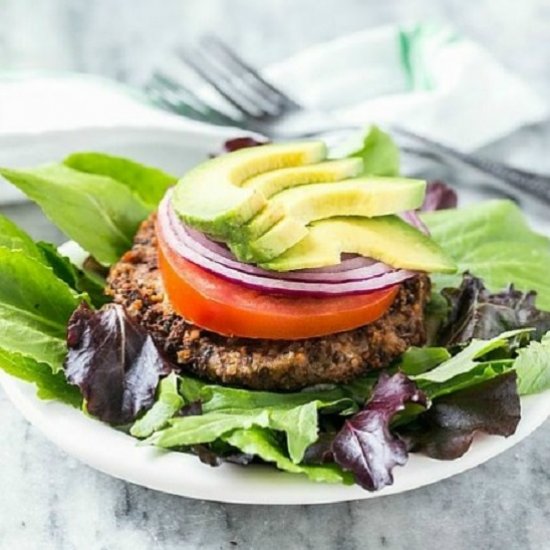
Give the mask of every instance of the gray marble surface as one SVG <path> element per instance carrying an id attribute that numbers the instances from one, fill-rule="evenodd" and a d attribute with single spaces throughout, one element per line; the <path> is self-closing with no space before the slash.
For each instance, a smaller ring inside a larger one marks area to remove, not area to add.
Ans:
<path id="1" fill-rule="evenodd" d="M 161 494 L 109 478 L 69 458 L 23 420 L 0 391 L 0 549 L 150 549 L 194 548 L 375 549 L 550 549 L 550 422 L 515 448 L 467 474 L 407 494 L 356 503 L 316 506 L 282 507 L 239 506 L 195 501 Z M 473 4 L 457 0 L 372 1 L 368 0 L 273 0 L 265 3 L 252 0 L 166 0 L 157 3 L 150 0 L 0 0 L 0 68 L 81 70 L 95 72 L 137 83 L 175 42 L 188 41 L 207 29 L 220 33 L 257 64 L 279 59 L 305 45 L 376 24 L 413 19 L 446 18 L 488 47 L 506 65 L 531 82 L 542 95 L 550 94 L 550 2 L 543 0 L 481 0 Z M 486 149 L 486 154 L 550 172 L 550 125 L 544 124 L 522 131 Z M 40 239 L 62 242 L 62 235 L 31 205 L 17 205 L 0 209 Z"/>

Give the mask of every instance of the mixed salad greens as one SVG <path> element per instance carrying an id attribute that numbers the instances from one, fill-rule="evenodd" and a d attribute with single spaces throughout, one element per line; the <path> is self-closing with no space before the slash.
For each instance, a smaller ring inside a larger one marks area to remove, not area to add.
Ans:
<path id="1" fill-rule="evenodd" d="M 157 169 L 100 153 L 76 153 L 60 163 L 27 170 L 0 169 L 0 174 L 38 203 L 48 217 L 97 261 L 75 266 L 49 243 L 36 242 L 9 220 L 0 216 L 0 369 L 37 386 L 39 398 L 60 400 L 131 434 L 146 444 L 193 453 L 208 464 L 267 462 L 289 472 L 304 474 L 314 481 L 356 483 L 371 491 L 392 483 L 392 468 L 405 463 L 409 452 L 422 452 L 439 459 L 455 459 L 467 451 L 476 432 L 506 436 L 513 434 L 521 417 L 519 396 L 550 390 L 550 239 L 532 232 L 518 207 L 510 201 L 490 201 L 464 209 L 456 208 L 456 196 L 441 182 L 431 185 L 422 219 L 434 238 L 459 266 L 459 274 L 433 274 L 434 291 L 425 315 L 430 340 L 426 348 L 410 348 L 395 364 L 345 385 L 322 386 L 292 393 L 254 391 L 208 384 L 176 371 L 163 356 L 148 333 L 119 305 L 110 304 L 103 294 L 104 268 L 117 261 L 130 246 L 139 224 L 153 211 L 176 178 Z M 397 149 L 388 136 L 374 127 L 354 155 L 362 157 L 371 175 L 396 175 L 399 170 Z"/>

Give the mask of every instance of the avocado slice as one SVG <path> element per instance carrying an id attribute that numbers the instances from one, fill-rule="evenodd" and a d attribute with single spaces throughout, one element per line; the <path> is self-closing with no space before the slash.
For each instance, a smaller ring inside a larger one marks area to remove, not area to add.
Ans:
<path id="1" fill-rule="evenodd" d="M 307 236 L 291 248 L 276 258 L 260 264 L 264 268 L 276 271 L 288 271 L 307 268 L 316 268 L 340 264 L 342 253 L 355 253 L 381 261 L 395 268 L 429 272 L 454 273 L 457 267 L 436 242 L 395 215 L 388 215 L 374 218 L 356 217 L 337 217 L 313 223 L 309 228 Z"/>
<path id="2" fill-rule="evenodd" d="M 266 206 L 267 200 L 263 194 L 252 186 L 242 187 L 245 181 L 260 174 L 287 167 L 293 167 L 319 163 L 326 158 L 326 145 L 319 141 L 308 141 L 283 144 L 267 145 L 244 149 L 205 162 L 190 171 L 180 179 L 174 191 L 172 202 L 174 209 L 184 222 L 213 236 L 222 239 L 241 238 L 243 225 Z"/>
<path id="3" fill-rule="evenodd" d="M 292 188 L 277 194 L 269 200 L 268 205 L 249 222 L 248 234 L 257 238 L 249 242 L 229 242 L 232 251 L 243 261 L 265 262 L 277 257 L 304 238 L 307 233 L 306 226 L 313 221 L 340 216 L 358 216 L 375 217 L 418 208 L 423 202 L 426 183 L 422 180 L 399 178 L 364 177 L 337 182 L 312 184 Z M 273 226 L 274 212 L 284 211 L 284 216 Z"/>
<path id="4" fill-rule="evenodd" d="M 262 193 L 264 197 L 269 198 L 284 190 L 301 185 L 325 182 L 330 182 L 339 181 L 357 176 L 363 171 L 363 161 L 359 158 L 354 157 L 335 160 L 330 160 L 311 165 L 297 167 L 285 168 L 268 172 L 251 178 L 245 181 L 242 186 L 245 188 L 252 188 Z"/>
<path id="5" fill-rule="evenodd" d="M 285 168 L 271 171 L 249 179 L 244 182 L 242 187 L 255 189 L 268 199 L 284 190 L 294 187 L 322 182 L 335 182 L 356 176 L 363 170 L 363 163 L 361 159 L 355 158 L 332 160 L 305 166 Z M 259 237 L 285 216 L 285 208 L 283 204 L 278 204 L 270 207 L 268 200 L 268 204 L 254 219 L 261 217 L 261 224 L 247 224 L 241 228 L 240 243 L 236 243 L 236 247 L 241 245 L 244 250 L 243 241 L 249 242 Z"/>

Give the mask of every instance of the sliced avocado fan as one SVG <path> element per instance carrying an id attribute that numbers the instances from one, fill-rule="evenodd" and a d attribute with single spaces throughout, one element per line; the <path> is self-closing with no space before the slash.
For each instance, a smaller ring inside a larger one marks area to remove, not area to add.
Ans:
<path id="1" fill-rule="evenodd" d="M 342 253 L 354 253 L 379 260 L 395 268 L 408 269 L 417 271 L 451 273 L 456 272 L 457 266 L 444 252 L 436 242 L 395 215 L 389 215 L 374 218 L 358 217 L 340 217 L 314 222 L 309 228 L 307 236 L 294 246 L 276 258 L 260 264 L 264 268 L 277 271 L 288 271 L 300 269 L 323 267 L 340 264 Z"/>
<path id="2" fill-rule="evenodd" d="M 260 174 L 283 168 L 314 164 L 326 159 L 326 145 L 322 142 L 314 141 L 285 144 L 267 145 L 240 150 L 211 160 L 201 164 L 184 175 L 176 186 L 172 201 L 174 209 L 184 222 L 215 237 L 228 240 L 239 237 L 245 224 L 267 204 L 267 198 L 252 186 L 242 187 L 245 181 Z"/>
<path id="3" fill-rule="evenodd" d="M 363 216 L 370 217 L 381 216 L 415 209 L 421 206 L 424 198 L 426 184 L 422 180 L 399 178 L 362 177 L 333 183 L 320 183 L 291 188 L 272 197 L 265 208 L 248 223 L 249 239 L 244 242 L 230 242 L 229 246 L 238 258 L 245 261 L 265 262 L 278 256 L 305 237 L 308 232 L 307 225 L 313 221 L 340 216 Z M 274 223 L 276 216 L 272 213 L 284 211 L 283 216 Z"/>

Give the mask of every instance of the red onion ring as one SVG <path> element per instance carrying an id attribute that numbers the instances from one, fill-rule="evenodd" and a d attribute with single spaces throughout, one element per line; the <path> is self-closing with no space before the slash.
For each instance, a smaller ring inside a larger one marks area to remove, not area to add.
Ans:
<path id="1" fill-rule="evenodd" d="M 211 249 L 206 249 L 208 254 L 204 255 L 189 245 L 196 242 L 189 235 L 184 226 L 174 215 L 170 215 L 169 195 L 162 200 L 157 220 L 158 229 L 169 247 L 187 260 L 211 272 L 228 280 L 247 287 L 273 294 L 318 296 L 334 296 L 350 294 L 364 293 L 385 288 L 402 282 L 414 276 L 414 272 L 403 270 L 393 270 L 381 262 L 377 262 L 367 267 L 359 268 L 364 273 L 370 270 L 370 276 L 358 280 L 354 279 L 349 280 L 346 272 L 332 273 L 338 279 L 331 282 L 320 282 L 309 279 L 305 280 L 290 279 L 279 274 L 273 278 L 273 273 L 266 270 L 260 270 L 262 274 L 239 270 L 216 261 L 220 257 L 227 259 L 227 257 L 214 255 Z M 302 277 L 310 277 L 315 274 L 302 274 Z M 250 267 L 235 260 L 230 260 L 241 265 Z"/>
<path id="2" fill-rule="evenodd" d="M 346 259 L 339 265 L 326 268 L 306 269 L 282 273 L 266 270 L 249 264 L 243 263 L 234 258 L 231 252 L 222 245 L 209 239 L 202 233 L 186 226 L 180 221 L 170 204 L 170 197 L 166 197 L 161 204 L 158 214 L 167 217 L 179 240 L 198 254 L 230 269 L 257 276 L 270 278 L 308 282 L 315 282 L 340 283 L 349 281 L 362 280 L 390 272 L 393 268 L 381 262 L 377 262 L 368 258 L 357 256 Z"/>

